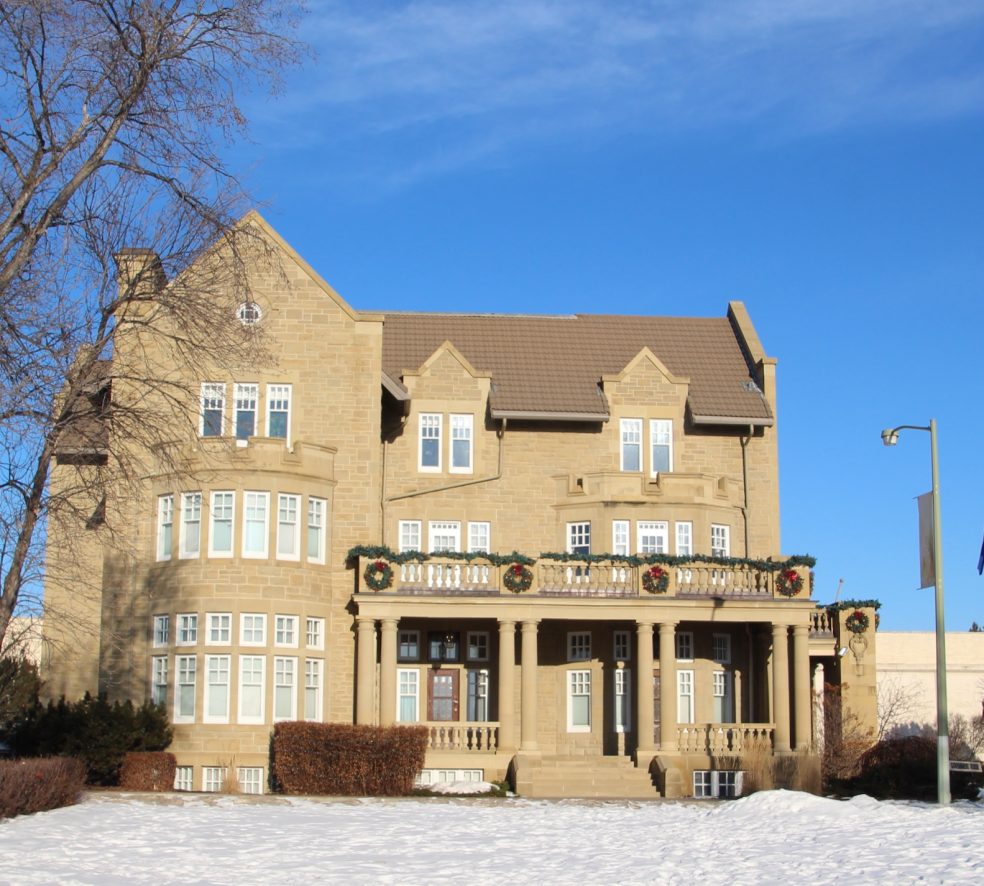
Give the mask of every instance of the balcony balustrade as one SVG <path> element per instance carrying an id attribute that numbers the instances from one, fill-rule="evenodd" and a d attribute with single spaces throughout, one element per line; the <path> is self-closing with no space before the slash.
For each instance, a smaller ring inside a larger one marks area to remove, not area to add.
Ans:
<path id="1" fill-rule="evenodd" d="M 485 753 L 494 753 L 498 745 L 499 722 L 442 722 L 429 721 L 421 723 L 428 729 L 428 750 Z"/>
<path id="2" fill-rule="evenodd" d="M 682 724 L 677 727 L 679 748 L 681 753 L 694 754 L 705 754 L 714 756 L 731 755 L 760 752 L 772 754 L 774 745 L 774 724 L 733 724 L 704 723 L 700 724 Z"/>

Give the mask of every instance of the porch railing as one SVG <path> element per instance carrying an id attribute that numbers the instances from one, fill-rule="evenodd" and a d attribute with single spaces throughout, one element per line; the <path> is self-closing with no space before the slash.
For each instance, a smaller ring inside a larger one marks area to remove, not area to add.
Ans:
<path id="1" fill-rule="evenodd" d="M 423 562 L 408 562 L 398 565 L 398 579 L 400 588 L 404 590 L 423 590 L 431 592 L 454 591 L 499 593 L 499 567 L 477 561 L 471 562 L 433 558 Z"/>
<path id="2" fill-rule="evenodd" d="M 705 754 L 716 756 L 739 754 L 760 751 L 771 754 L 774 746 L 774 724 L 727 724 L 706 723 L 702 724 L 682 724 L 677 726 L 680 753 Z"/>
<path id="3" fill-rule="evenodd" d="M 825 638 L 834 636 L 834 625 L 836 621 L 836 613 L 826 609 L 817 609 L 810 613 L 809 628 L 811 637 L 816 637 Z"/>
<path id="4" fill-rule="evenodd" d="M 437 722 L 431 721 L 422 723 L 428 730 L 428 750 L 438 750 L 468 752 L 495 752 L 498 745 L 498 722 Z"/>
<path id="5" fill-rule="evenodd" d="M 631 597 L 639 595 L 637 568 L 618 564 L 591 564 L 546 560 L 537 563 L 537 589 L 539 593 L 548 595 L 606 597 Z"/>

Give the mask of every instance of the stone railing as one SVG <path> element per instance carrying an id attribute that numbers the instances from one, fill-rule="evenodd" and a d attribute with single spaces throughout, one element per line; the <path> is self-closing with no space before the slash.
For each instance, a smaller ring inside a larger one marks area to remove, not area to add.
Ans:
<path id="1" fill-rule="evenodd" d="M 774 724 L 705 724 L 684 724 L 677 726 L 680 753 L 706 754 L 715 756 L 739 754 L 758 751 L 763 751 L 771 755 L 773 748 Z"/>
<path id="2" fill-rule="evenodd" d="M 428 729 L 428 750 L 434 750 L 468 752 L 495 752 L 498 744 L 498 722 L 430 722 L 421 723 Z"/>
<path id="3" fill-rule="evenodd" d="M 413 561 L 401 564 L 393 564 L 394 574 L 394 586 L 404 591 L 411 591 L 437 593 L 448 592 L 477 593 L 498 593 L 500 584 L 499 567 L 483 561 L 469 561 L 434 558 L 423 561 Z"/>
<path id="4" fill-rule="evenodd" d="M 536 583 L 532 590 L 541 594 L 555 596 L 622 597 L 636 597 L 640 594 L 638 569 L 621 564 L 603 563 L 588 564 L 553 560 L 540 560 L 535 567 Z"/>
<path id="5" fill-rule="evenodd" d="M 834 628 L 836 621 L 836 611 L 832 611 L 825 609 L 817 609 L 810 613 L 809 622 L 809 632 L 811 637 L 822 638 L 832 638 L 834 635 Z"/>

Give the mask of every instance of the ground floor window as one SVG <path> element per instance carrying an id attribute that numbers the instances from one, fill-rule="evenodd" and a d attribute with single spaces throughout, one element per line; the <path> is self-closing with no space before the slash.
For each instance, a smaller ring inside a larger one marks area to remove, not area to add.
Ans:
<path id="1" fill-rule="evenodd" d="M 398 669 L 398 683 L 397 718 L 399 722 L 417 722 L 419 718 L 419 672 L 415 669 Z"/>
<path id="2" fill-rule="evenodd" d="M 244 794 L 262 794 L 263 772 L 262 767 L 240 767 L 237 771 L 238 782 L 240 792 Z"/>
<path id="3" fill-rule="evenodd" d="M 488 690 L 489 674 L 486 669 L 468 671 L 467 680 L 468 680 L 467 719 L 472 722 L 488 722 Z"/>
<path id="4" fill-rule="evenodd" d="M 677 672 L 678 694 L 678 724 L 688 724 L 694 722 L 694 670 L 681 670 Z"/>
<path id="5" fill-rule="evenodd" d="M 322 718 L 322 680 L 323 662 L 319 659 L 306 659 L 305 668 L 304 720 L 320 722 Z"/>
<path id="6" fill-rule="evenodd" d="M 177 766 L 175 770 L 175 775 L 174 790 L 179 791 L 193 791 L 193 766 Z"/>
<path id="7" fill-rule="evenodd" d="M 203 767 L 202 790 L 206 792 L 217 792 L 221 791 L 225 782 L 227 771 L 227 767 Z"/>
<path id="8" fill-rule="evenodd" d="M 456 782 L 480 782 L 484 780 L 484 770 L 480 769 L 423 769 L 416 778 L 415 785 L 422 787 L 439 784 L 446 784 Z"/>
<path id="9" fill-rule="evenodd" d="M 591 728 L 591 672 L 587 670 L 573 670 L 568 672 L 568 732 L 589 732 Z"/>
<path id="10" fill-rule="evenodd" d="M 742 787 L 742 771 L 721 771 L 695 770 L 693 774 L 693 794 L 695 798 L 734 798 L 741 795 Z"/>
<path id="11" fill-rule="evenodd" d="M 614 701 L 615 731 L 620 733 L 629 731 L 631 723 L 631 679 L 630 672 L 625 669 L 615 669 L 614 674 Z"/>

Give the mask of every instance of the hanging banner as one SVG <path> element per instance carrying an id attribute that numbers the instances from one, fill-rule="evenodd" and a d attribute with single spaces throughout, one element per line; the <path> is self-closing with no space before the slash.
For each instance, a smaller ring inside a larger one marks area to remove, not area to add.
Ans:
<path id="1" fill-rule="evenodd" d="M 933 510 L 933 492 L 928 492 L 917 497 L 919 516 L 920 589 L 935 586 L 934 516 Z"/>

